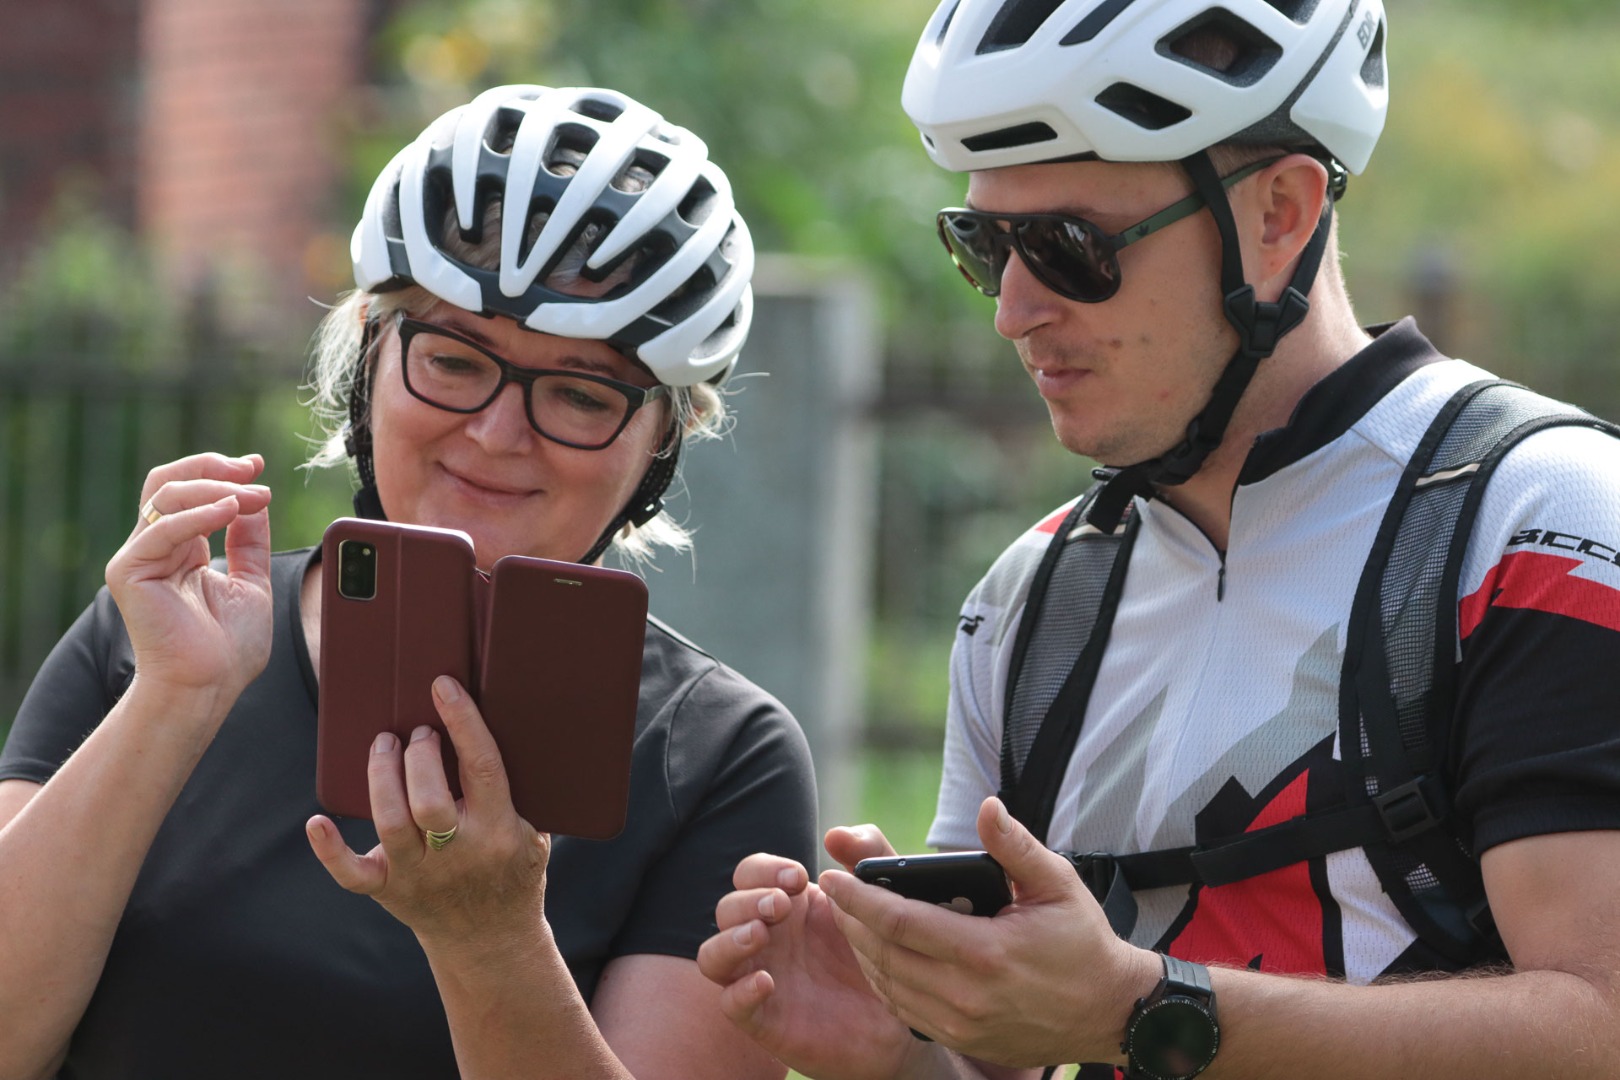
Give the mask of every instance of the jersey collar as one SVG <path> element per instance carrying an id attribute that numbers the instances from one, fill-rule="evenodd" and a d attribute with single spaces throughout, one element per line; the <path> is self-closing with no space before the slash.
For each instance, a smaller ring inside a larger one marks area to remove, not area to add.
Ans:
<path id="1" fill-rule="evenodd" d="M 1446 359 L 1408 317 L 1398 322 L 1366 328 L 1375 340 L 1313 386 L 1302 398 L 1286 426 L 1261 434 L 1255 441 L 1238 479 L 1239 485 L 1257 483 L 1337 440 L 1398 384 L 1421 367 Z"/>

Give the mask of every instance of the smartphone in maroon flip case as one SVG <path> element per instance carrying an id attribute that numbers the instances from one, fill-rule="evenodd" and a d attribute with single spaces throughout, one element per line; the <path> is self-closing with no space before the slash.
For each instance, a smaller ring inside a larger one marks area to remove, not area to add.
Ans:
<path id="1" fill-rule="evenodd" d="M 322 628 L 316 797 L 330 813 L 370 818 L 366 765 L 375 735 L 387 729 L 404 741 L 422 723 L 439 729 L 453 795 L 461 795 L 456 759 L 431 698 L 431 683 L 440 674 L 453 675 L 471 692 L 500 750 L 516 810 L 539 830 L 600 839 L 616 836 L 625 823 L 647 609 L 646 584 L 635 575 L 611 569 L 516 556 L 501 558 L 487 578 L 476 569 L 471 541 L 458 532 L 344 518 L 330 526 L 323 544 Z M 368 544 L 375 553 L 375 594 L 366 600 L 343 595 L 342 543 Z"/>
<path id="2" fill-rule="evenodd" d="M 366 767 L 376 735 L 387 730 L 406 743 L 415 729 L 425 724 L 439 730 L 452 792 L 459 796 L 459 773 L 451 744 L 431 698 L 431 684 L 439 675 L 450 675 L 471 689 L 477 668 L 473 628 L 475 565 L 473 549 L 467 537 L 453 531 L 344 518 L 330 525 L 323 540 L 323 565 L 316 784 L 317 801 L 330 813 L 368 819 L 372 816 Z M 340 593 L 345 543 L 368 546 L 374 554 L 374 595 L 364 599 Z"/>

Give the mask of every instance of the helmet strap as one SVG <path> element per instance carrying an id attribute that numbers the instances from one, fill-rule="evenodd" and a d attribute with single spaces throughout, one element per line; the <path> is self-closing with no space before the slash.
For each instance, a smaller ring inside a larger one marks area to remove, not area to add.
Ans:
<path id="1" fill-rule="evenodd" d="M 1229 422 L 1261 361 L 1272 354 L 1283 336 L 1301 324 L 1310 310 L 1308 296 L 1320 268 L 1331 227 L 1333 196 L 1325 198 L 1318 224 L 1302 255 L 1289 286 L 1276 302 L 1257 301 L 1254 287 L 1244 281 L 1239 237 L 1229 200 L 1207 152 L 1200 152 L 1181 161 L 1198 191 L 1204 198 L 1218 227 L 1222 243 L 1222 281 L 1224 315 L 1239 335 L 1239 345 L 1223 371 L 1204 409 L 1189 423 L 1183 440 L 1162 456 L 1117 470 L 1099 470 L 1106 484 L 1087 512 L 1088 523 L 1109 534 L 1117 527 L 1133 497 L 1153 498 L 1156 488 L 1186 483 L 1224 439 Z"/>
<path id="2" fill-rule="evenodd" d="M 624 507 L 603 531 L 594 545 L 578 562 L 582 564 L 592 564 L 602 555 L 617 534 L 628 524 L 642 526 L 657 516 L 664 508 L 662 497 L 676 474 L 681 444 L 678 434 L 678 422 L 672 420 L 664 439 L 637 488 Z"/>
<path id="3" fill-rule="evenodd" d="M 345 432 L 345 445 L 347 453 L 356 463 L 359 485 L 353 497 L 354 510 L 358 517 L 374 520 L 387 520 L 377 492 L 373 461 L 372 436 L 369 425 L 370 372 L 370 354 L 377 338 L 378 320 L 369 317 L 363 324 L 359 350 L 349 394 L 349 417 Z"/>

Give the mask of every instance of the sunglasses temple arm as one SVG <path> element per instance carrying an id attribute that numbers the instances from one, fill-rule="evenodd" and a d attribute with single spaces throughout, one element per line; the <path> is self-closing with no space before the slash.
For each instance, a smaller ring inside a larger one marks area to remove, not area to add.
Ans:
<path id="1" fill-rule="evenodd" d="M 1194 193 L 1110 238 L 1116 249 L 1127 246 L 1200 210 L 1206 204 L 1202 193 Z M 1221 182 L 1223 188 L 1227 189 L 1282 159 L 1274 157 L 1255 162 L 1227 176 Z"/>

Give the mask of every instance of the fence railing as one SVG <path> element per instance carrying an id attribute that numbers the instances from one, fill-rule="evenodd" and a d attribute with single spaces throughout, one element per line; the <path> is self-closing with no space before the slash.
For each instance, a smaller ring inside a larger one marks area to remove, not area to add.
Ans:
<path id="1" fill-rule="evenodd" d="M 227 381 L 179 375 L 137 376 L 36 367 L 27 373 L 0 372 L 0 742 L 4 739 L 17 705 L 42 660 L 102 584 L 105 564 L 133 527 L 142 483 L 150 467 L 201 450 L 262 453 L 267 461 L 265 481 L 273 486 L 272 527 L 278 549 L 317 542 L 323 525 L 346 508 L 347 483 L 340 474 L 309 479 L 297 467 L 307 454 L 308 414 L 299 403 L 296 379 L 283 372 L 258 382 Z"/>

